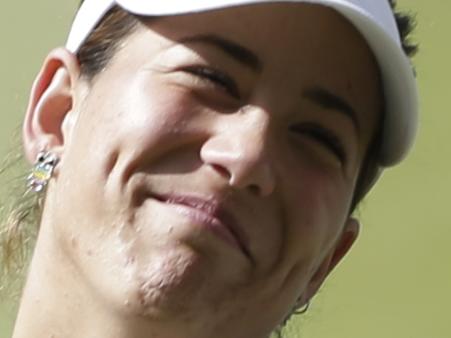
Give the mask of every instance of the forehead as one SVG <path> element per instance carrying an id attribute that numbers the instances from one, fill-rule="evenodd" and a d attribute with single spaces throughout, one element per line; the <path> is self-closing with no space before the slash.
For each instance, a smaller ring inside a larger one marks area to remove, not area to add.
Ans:
<path id="1" fill-rule="evenodd" d="M 249 48 L 269 65 L 273 61 L 279 61 L 284 60 L 290 66 L 300 65 L 301 58 L 307 63 L 317 63 L 321 60 L 328 60 L 327 65 L 331 69 L 338 64 L 345 67 L 347 72 L 355 70 L 361 72 L 358 68 L 378 70 L 374 57 L 364 38 L 350 22 L 336 11 L 323 5 L 304 3 L 266 3 L 241 6 L 192 14 L 165 17 L 157 20 L 150 19 L 149 27 L 170 40 L 177 41 L 185 35 L 192 34 L 203 34 L 211 32 L 217 33 Z M 360 62 L 350 62 L 350 56 L 354 61 L 359 58 Z"/>
<path id="2" fill-rule="evenodd" d="M 242 6 L 193 14 L 165 17 L 157 20 L 151 19 L 147 24 L 150 29 L 166 39 L 168 47 L 192 36 L 210 34 L 223 37 L 244 47 L 256 55 L 261 62 L 264 73 L 273 80 L 278 81 L 279 86 L 289 86 L 291 81 L 300 85 L 319 85 L 350 101 L 357 111 L 364 115 L 364 124 L 371 126 L 376 124 L 375 120 L 382 110 L 383 102 L 378 66 L 372 53 L 363 37 L 351 23 L 335 10 L 322 5 L 303 3 L 272 3 Z"/>

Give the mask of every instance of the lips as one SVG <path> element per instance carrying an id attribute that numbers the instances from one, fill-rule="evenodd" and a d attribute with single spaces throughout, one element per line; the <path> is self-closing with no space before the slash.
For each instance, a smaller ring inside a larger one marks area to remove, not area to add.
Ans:
<path id="1" fill-rule="evenodd" d="M 232 213 L 222 206 L 220 201 L 213 199 L 215 198 L 207 199 L 185 195 L 158 195 L 152 194 L 151 197 L 161 202 L 185 207 L 192 210 L 197 219 L 212 225 L 218 234 L 230 244 L 237 246 L 247 258 L 252 259 L 249 249 L 249 245 L 247 237 L 243 229 Z"/>

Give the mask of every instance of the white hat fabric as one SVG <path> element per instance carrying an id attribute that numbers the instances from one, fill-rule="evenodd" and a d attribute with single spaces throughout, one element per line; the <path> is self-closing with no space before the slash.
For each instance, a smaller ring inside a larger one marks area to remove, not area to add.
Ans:
<path id="1" fill-rule="evenodd" d="M 184 14 L 219 9 L 227 7 L 273 2 L 284 3 L 312 3 L 331 7 L 348 19 L 357 29 L 367 41 L 375 56 L 380 68 L 385 98 L 385 118 L 383 128 L 381 155 L 379 161 L 380 167 L 387 167 L 399 163 L 406 155 L 413 144 L 417 130 L 418 120 L 418 101 L 417 86 L 413 70 L 409 60 L 403 51 L 395 19 L 388 0 L 250 0 L 85 0 L 78 12 L 72 26 L 66 46 L 68 50 L 75 53 L 109 9 L 116 5 L 133 14 L 148 16 L 155 16 Z"/>

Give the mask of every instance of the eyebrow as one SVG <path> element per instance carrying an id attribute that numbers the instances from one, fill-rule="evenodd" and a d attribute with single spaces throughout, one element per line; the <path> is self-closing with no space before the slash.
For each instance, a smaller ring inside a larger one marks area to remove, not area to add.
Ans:
<path id="1" fill-rule="evenodd" d="M 255 72 L 261 72 L 263 68 L 263 63 L 254 52 L 244 47 L 237 43 L 214 34 L 205 34 L 203 35 L 197 35 L 183 38 L 177 42 L 182 43 L 202 43 L 211 45 L 221 50 L 233 58 L 240 63 L 246 66 Z"/>
<path id="2" fill-rule="evenodd" d="M 304 90 L 302 96 L 317 104 L 323 108 L 330 110 L 335 111 L 342 114 L 351 120 L 358 134 L 360 134 L 360 124 L 356 112 L 350 104 L 346 100 L 341 97 L 336 95 L 325 89 L 320 87 L 314 87 Z"/>

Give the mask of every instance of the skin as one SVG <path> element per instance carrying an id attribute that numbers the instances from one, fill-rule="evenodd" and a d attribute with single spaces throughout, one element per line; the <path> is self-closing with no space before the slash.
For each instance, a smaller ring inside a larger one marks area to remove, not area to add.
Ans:
<path id="1" fill-rule="evenodd" d="M 139 27 L 125 42 L 105 70 L 89 82 L 80 75 L 76 57 L 61 48 L 50 53 L 36 81 L 24 123 L 24 146 L 31 164 L 42 147 L 52 151 L 61 158 L 49 185 L 40 231 L 13 337 L 67 337 L 160 338 L 267 337 L 296 304 L 306 304 L 355 241 L 360 226 L 348 213 L 362 159 L 375 132 L 382 101 L 378 71 L 371 52 L 356 30 L 342 16 L 325 7 L 303 4 L 266 4 L 163 19 Z M 154 196 L 166 194 L 201 198 L 213 202 L 234 216 L 247 250 L 236 245 L 224 231 L 213 232 L 203 218 L 209 209 L 199 215 L 197 206 L 185 208 L 173 201 L 165 204 Z M 213 33 L 251 50 L 261 61 L 260 67 L 252 69 L 209 42 L 179 42 L 185 38 Z M 322 88 L 345 101 L 355 110 L 358 129 L 348 115 L 307 94 L 313 88 Z M 333 134 L 342 144 L 347 158 L 341 159 L 331 145 L 308 131 L 312 123 Z M 225 84 L 204 74 L 213 67 L 233 79 L 239 92 Z"/>

